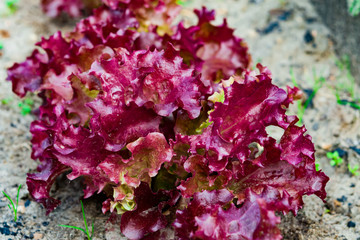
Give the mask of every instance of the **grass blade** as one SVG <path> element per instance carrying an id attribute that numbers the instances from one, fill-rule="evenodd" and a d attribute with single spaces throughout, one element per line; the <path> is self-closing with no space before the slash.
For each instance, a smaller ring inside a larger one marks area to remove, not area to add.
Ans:
<path id="1" fill-rule="evenodd" d="M 82 212 L 83 217 L 86 230 L 86 234 L 89 240 L 91 240 L 89 233 L 88 227 L 85 215 L 83 204 L 81 200 L 80 199 L 81 204 Z"/>
<path id="2" fill-rule="evenodd" d="M 92 225 L 91 234 L 91 240 L 93 238 L 94 228 L 94 221 L 92 221 Z"/>
<path id="3" fill-rule="evenodd" d="M 14 219 L 16 222 L 16 211 L 15 213 L 16 210 L 14 204 L 14 203 L 9 195 L 7 194 L 3 191 L 2 191 L 5 196 L 10 202 L 13 209 L 12 209 L 14 213 L 15 217 L 14 215 Z M 10 204 L 8 204 L 10 211 L 11 209 Z"/>
<path id="4" fill-rule="evenodd" d="M 17 194 L 16 207 L 15 212 L 14 210 L 15 214 L 14 220 L 16 223 L 17 219 L 17 213 L 18 209 L 19 195 L 20 190 L 21 186 L 21 183 L 18 188 Z"/>
<path id="5" fill-rule="evenodd" d="M 82 231 L 83 232 L 86 234 L 87 234 L 85 230 L 85 229 L 79 227 L 67 225 L 59 225 L 57 226 L 68 228 L 70 228 Z"/>

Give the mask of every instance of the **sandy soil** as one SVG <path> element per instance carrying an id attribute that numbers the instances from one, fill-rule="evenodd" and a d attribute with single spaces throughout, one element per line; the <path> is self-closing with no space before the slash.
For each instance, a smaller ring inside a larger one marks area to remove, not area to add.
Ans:
<path id="1" fill-rule="evenodd" d="M 195 20 L 191 9 L 203 5 L 217 9 L 219 23 L 227 16 L 229 25 L 236 29 L 237 35 L 243 37 L 248 44 L 254 60 L 268 66 L 273 73 L 274 82 L 283 87 L 291 83 L 290 69 L 292 69 L 299 85 L 303 89 L 313 89 L 315 84 L 314 71 L 317 77 L 325 77 L 325 82 L 315 96 L 312 107 L 305 111 L 304 120 L 310 134 L 313 138 L 317 151 L 317 158 L 321 167 L 331 179 L 327 186 L 327 204 L 312 195 L 304 198 L 305 206 L 295 218 L 290 214 L 284 217 L 281 226 L 284 238 L 289 240 L 304 239 L 326 239 L 355 240 L 360 239 L 360 176 L 353 176 L 347 169 L 348 162 L 352 166 L 360 163 L 360 150 L 356 153 L 360 145 L 360 111 L 337 104 L 334 92 L 336 87 L 343 88 L 350 84 L 345 72 L 335 65 L 336 57 L 333 52 L 331 35 L 307 0 L 300 1 L 290 0 L 198 0 L 189 2 L 181 14 L 188 24 Z M 74 23 L 63 19 L 52 20 L 42 14 L 37 0 L 20 0 L 18 10 L 14 15 L 0 16 L 0 30 L 6 30 L 10 35 L 0 34 L 0 41 L 4 46 L 0 58 L 0 100 L 11 99 L 7 104 L 0 103 L 0 191 L 4 190 L 14 197 L 20 183 L 24 186 L 20 189 L 20 218 L 16 223 L 12 221 L 12 213 L 7 207 L 7 199 L 0 196 L 0 239 L 84 239 L 83 232 L 61 228 L 58 224 L 65 224 L 83 227 L 81 212 L 79 201 L 82 195 L 81 179 L 70 183 L 64 176 L 56 182 L 53 191 L 53 196 L 61 200 L 63 204 L 48 216 L 40 205 L 30 200 L 25 183 L 26 173 L 35 169 L 37 164 L 29 158 L 31 151 L 29 125 L 34 118 L 31 114 L 23 116 L 17 104 L 21 101 L 11 93 L 11 84 L 5 81 L 7 68 L 15 62 L 23 61 L 34 47 L 34 43 L 40 40 L 41 36 L 48 36 L 58 30 L 67 31 L 72 28 Z M 101 201 L 95 197 L 83 201 L 88 221 L 95 220 L 95 239 L 119 239 L 119 227 L 107 222 L 109 216 L 101 213 Z M 325 153 L 340 148 L 345 155 L 343 165 L 336 167 L 331 167 Z M 298 109 L 294 105 L 289 112 L 296 113 Z M 348 97 L 343 92 L 341 97 Z"/>

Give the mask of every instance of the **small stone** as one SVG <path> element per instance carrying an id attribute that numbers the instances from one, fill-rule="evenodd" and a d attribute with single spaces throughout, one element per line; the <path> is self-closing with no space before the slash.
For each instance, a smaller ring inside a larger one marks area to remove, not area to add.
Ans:
<path id="1" fill-rule="evenodd" d="M 44 226 L 48 226 L 49 224 L 49 222 L 45 221 L 41 223 L 43 224 L 42 225 Z"/>
<path id="2" fill-rule="evenodd" d="M 25 209 L 24 201 L 20 201 L 17 208 L 18 210 L 18 212 L 23 213 L 25 213 L 26 210 Z"/>
<path id="3" fill-rule="evenodd" d="M 316 131 L 319 129 L 319 123 L 315 123 L 312 127 L 313 130 Z"/>
<path id="4" fill-rule="evenodd" d="M 348 152 L 340 148 L 335 148 L 333 152 L 336 152 L 334 151 L 338 152 L 339 156 L 342 158 L 347 156 L 348 154 Z"/>
<path id="5" fill-rule="evenodd" d="M 254 38 L 258 37 L 258 33 L 253 29 L 249 29 L 247 35 L 248 33 L 249 38 Z"/>
<path id="6" fill-rule="evenodd" d="M 33 33 L 34 34 L 32 34 L 29 36 L 31 41 L 38 41 L 38 36 L 37 35 Z"/>
<path id="7" fill-rule="evenodd" d="M 333 201 L 335 207 L 340 207 L 342 205 L 341 202 L 340 202 L 336 200 Z"/>
<path id="8" fill-rule="evenodd" d="M 23 205 L 19 205 L 17 209 L 18 209 L 18 212 L 23 213 L 25 213 L 25 206 Z"/>
<path id="9" fill-rule="evenodd" d="M 342 203 L 346 202 L 347 201 L 347 197 L 343 195 L 341 198 L 337 198 L 336 200 Z"/>
<path id="10" fill-rule="evenodd" d="M 9 38 L 10 36 L 9 32 L 6 30 L 1 29 L 0 32 L 0 36 L 4 38 Z"/>
<path id="11" fill-rule="evenodd" d="M 347 227 L 350 228 L 355 228 L 356 224 L 355 222 L 351 221 L 350 221 L 347 223 Z"/>
<path id="12" fill-rule="evenodd" d="M 331 150 L 332 146 L 332 144 L 330 144 L 324 143 L 326 144 L 322 144 L 321 148 L 328 151 Z"/>
<path id="13" fill-rule="evenodd" d="M 221 8 L 217 10 L 217 13 L 221 15 L 226 15 L 228 11 L 228 10 L 224 8 Z"/>
<path id="14" fill-rule="evenodd" d="M 34 233 L 34 240 L 38 240 L 43 238 L 43 234 L 41 233 Z"/>
<path id="15" fill-rule="evenodd" d="M 305 43 L 306 43 L 308 44 L 313 42 L 314 41 L 314 37 L 311 31 L 309 30 L 308 29 L 305 33 L 304 38 Z"/>
<path id="16" fill-rule="evenodd" d="M 25 201 L 24 206 L 27 207 L 30 205 L 31 201 L 29 199 Z"/>
<path id="17" fill-rule="evenodd" d="M 0 226 L 0 233 L 4 235 L 10 235 L 10 229 L 8 228 L 1 228 Z"/>
<path id="18" fill-rule="evenodd" d="M 279 22 L 275 21 L 276 22 L 271 22 L 263 29 L 258 31 L 262 34 L 265 35 L 270 33 L 277 29 L 281 29 L 280 28 Z"/>

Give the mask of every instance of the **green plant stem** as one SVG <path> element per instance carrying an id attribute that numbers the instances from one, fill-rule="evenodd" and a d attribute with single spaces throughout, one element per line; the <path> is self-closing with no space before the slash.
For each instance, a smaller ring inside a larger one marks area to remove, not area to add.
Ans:
<path id="1" fill-rule="evenodd" d="M 3 191 L 2 191 L 5 197 L 10 201 L 12 208 L 12 210 L 11 208 L 9 203 L 8 205 L 9 209 L 14 211 L 14 220 L 16 223 L 17 219 L 18 204 L 19 200 L 19 192 L 21 187 L 21 183 L 18 188 L 16 200 L 16 206 L 10 196 Z"/>
<path id="2" fill-rule="evenodd" d="M 298 119 L 299 117 L 298 125 L 302 125 L 302 121 L 305 111 L 308 107 L 318 91 L 322 86 L 326 79 L 323 77 L 317 77 L 316 74 L 315 69 L 313 72 L 313 77 L 315 81 L 312 93 L 308 97 L 303 105 L 301 101 L 298 101 L 297 108 L 298 106 Z M 297 82 L 296 79 L 294 72 L 292 68 L 290 68 L 290 72 L 291 80 L 295 87 L 301 88 Z"/>
<path id="3" fill-rule="evenodd" d="M 88 239 L 88 240 L 92 240 L 93 236 L 94 228 L 94 222 L 92 222 L 92 224 L 91 235 L 90 235 L 86 219 L 85 215 L 84 208 L 82 201 L 80 200 L 82 212 L 85 228 L 84 230 L 83 228 L 69 225 L 59 225 L 57 226 L 64 227 L 74 229 L 80 230 L 81 231 L 85 233 Z"/>
<path id="4" fill-rule="evenodd" d="M 82 201 L 80 201 L 81 203 L 82 213 L 83 217 L 86 230 L 86 233 L 89 240 L 91 239 L 89 235 L 89 231 L 86 219 L 83 205 Z"/>

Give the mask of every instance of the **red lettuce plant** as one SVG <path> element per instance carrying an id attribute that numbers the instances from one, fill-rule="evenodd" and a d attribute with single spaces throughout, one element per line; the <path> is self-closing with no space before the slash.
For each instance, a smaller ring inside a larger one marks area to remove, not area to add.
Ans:
<path id="1" fill-rule="evenodd" d="M 287 92 L 272 84 L 270 71 L 258 63 L 258 71 L 250 69 L 251 59 L 243 40 L 234 36 L 226 21 L 220 26 L 213 26 L 214 12 L 204 9 L 195 11 L 199 19 L 197 26 L 185 27 L 182 23 L 171 27 L 172 18 L 168 11 L 178 11 L 173 1 L 136 1 L 106 0 L 104 6 L 95 10 L 91 16 L 80 21 L 73 32 L 64 35 L 59 32 L 37 44 L 43 51 L 36 50 L 22 63 L 17 63 L 8 70 L 8 78 L 13 84 L 13 91 L 22 97 L 29 91 L 38 93 L 43 101 L 38 114 L 38 119 L 31 124 L 32 142 L 32 158 L 40 161 L 38 172 L 28 174 L 27 185 L 32 198 L 43 205 L 49 214 L 61 202 L 49 195 L 50 188 L 60 174 L 71 171 L 67 176 L 71 180 L 82 177 L 86 186 L 84 193 L 85 199 L 96 193 L 104 193 L 108 198 L 103 204 L 102 211 L 122 214 L 120 227 L 123 234 L 131 239 L 169 239 L 161 229 L 172 226 L 177 239 L 281 239 L 276 212 L 297 212 L 303 205 L 302 196 L 315 194 L 324 200 L 326 194 L 324 188 L 328 178 L 322 171 L 315 171 L 314 146 L 305 128 L 296 126 L 297 117 L 286 115 L 286 109 L 293 100 L 299 97 L 298 89 L 289 87 Z M 284 129 L 283 137 L 277 141 L 266 132 L 268 125 Z M 154 12 L 159 14 L 161 20 L 153 18 Z"/>

